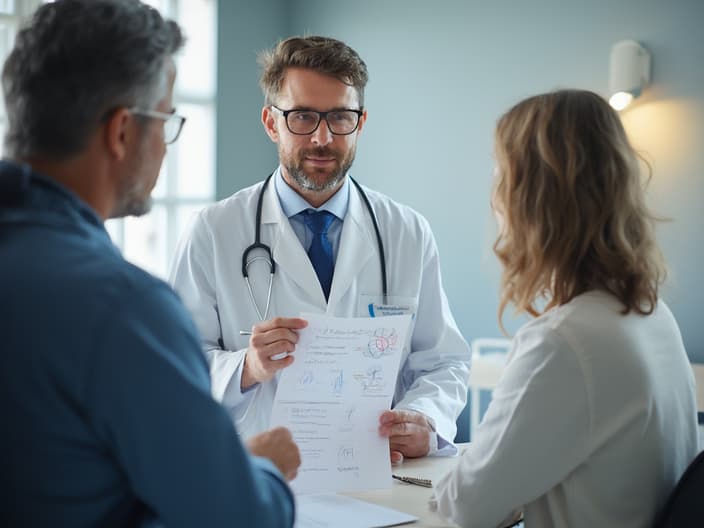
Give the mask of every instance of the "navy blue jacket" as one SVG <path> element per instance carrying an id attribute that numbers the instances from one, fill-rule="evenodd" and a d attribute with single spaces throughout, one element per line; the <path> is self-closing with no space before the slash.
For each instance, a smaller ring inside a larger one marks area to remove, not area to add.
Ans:
<path id="1" fill-rule="evenodd" d="M 113 244 L 95 212 L 68 190 L 20 165 L 0 161 L 0 419 L 0 526 L 138 526 L 153 518 L 168 527 L 292 526 L 294 514 L 293 496 L 275 467 L 268 461 L 247 455 L 227 414 L 211 397 L 208 370 L 194 325 L 175 293 L 164 283 L 125 261 Z"/>

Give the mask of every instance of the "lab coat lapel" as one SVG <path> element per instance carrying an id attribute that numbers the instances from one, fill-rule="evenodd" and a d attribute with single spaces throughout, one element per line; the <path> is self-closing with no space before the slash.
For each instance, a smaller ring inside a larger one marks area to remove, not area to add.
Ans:
<path id="1" fill-rule="evenodd" d="M 321 309 L 325 311 L 326 303 L 322 289 L 314 269 L 307 254 L 290 224 L 282 209 L 273 184 L 266 191 L 262 215 L 262 224 L 271 227 L 271 247 L 274 260 L 277 266 L 276 273 L 284 274 L 301 288 Z"/>
<path id="2" fill-rule="evenodd" d="M 340 242 L 338 250 L 329 300 L 329 304 L 333 306 L 342 299 L 359 275 L 369 259 L 374 255 L 376 244 L 373 234 L 373 226 L 366 207 L 363 203 L 358 191 L 355 187 L 351 186 L 347 213 L 343 223 Z"/>

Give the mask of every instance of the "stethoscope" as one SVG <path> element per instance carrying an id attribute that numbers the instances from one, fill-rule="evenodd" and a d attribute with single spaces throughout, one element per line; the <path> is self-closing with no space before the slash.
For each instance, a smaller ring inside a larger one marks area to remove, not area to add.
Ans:
<path id="1" fill-rule="evenodd" d="M 262 242 L 260 237 L 262 208 L 264 193 L 273 175 L 273 172 L 266 179 L 259 193 L 257 205 L 254 243 L 245 249 L 242 256 L 242 274 L 247 286 L 251 301 L 260 320 L 263 321 L 267 319 L 270 305 L 273 283 L 276 267 L 270 247 Z M 263 315 L 256 301 L 249 278 L 248 271 L 249 266 L 255 261 L 262 261 L 266 262 L 270 270 L 269 282 L 265 309 Z M 378 225 L 377 218 L 365 192 L 357 181 L 350 177 L 351 181 L 357 189 L 370 215 L 375 231 L 380 256 L 383 302 L 387 304 L 387 280 L 384 248 Z M 262 250 L 266 254 L 249 256 L 253 250 Z"/>

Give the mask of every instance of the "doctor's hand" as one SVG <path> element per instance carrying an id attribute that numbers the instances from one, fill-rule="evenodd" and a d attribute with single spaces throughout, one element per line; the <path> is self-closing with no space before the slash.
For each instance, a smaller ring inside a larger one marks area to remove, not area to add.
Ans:
<path id="1" fill-rule="evenodd" d="M 301 461 L 299 450 L 293 439 L 289 429 L 282 427 L 278 427 L 262 433 L 261 433 L 250 438 L 247 442 L 247 447 L 250 453 L 256 456 L 267 458 L 277 467 L 287 480 L 292 480 L 296 477 Z"/>
<path id="2" fill-rule="evenodd" d="M 246 353 L 241 382 L 241 389 L 245 390 L 257 383 L 265 382 L 272 378 L 277 371 L 290 365 L 294 360 L 291 354 L 295 349 L 295 345 L 298 341 L 298 330 L 307 326 L 308 322 L 300 318 L 288 318 L 279 317 L 259 323 L 252 328 L 252 334 L 249 340 L 249 346 Z M 279 354 L 289 354 L 282 359 L 271 359 Z"/>
<path id="3" fill-rule="evenodd" d="M 382 413 L 379 419 L 379 434 L 384 437 L 388 437 L 390 442 L 390 457 L 392 463 L 401 463 L 405 457 L 413 458 L 428 455 L 430 448 L 430 435 L 435 433 L 434 429 L 426 416 L 419 412 L 407 410 L 390 410 Z"/>

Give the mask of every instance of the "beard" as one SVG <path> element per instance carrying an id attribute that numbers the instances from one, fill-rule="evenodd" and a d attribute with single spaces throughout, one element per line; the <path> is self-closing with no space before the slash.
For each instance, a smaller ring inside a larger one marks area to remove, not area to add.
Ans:
<path id="1" fill-rule="evenodd" d="M 139 178 L 139 173 L 135 171 L 129 179 L 124 180 L 118 192 L 119 197 L 110 216 L 112 218 L 118 218 L 126 216 L 141 216 L 147 213 L 151 210 L 153 202 L 151 194 L 151 183 Z"/>
<path id="2" fill-rule="evenodd" d="M 296 184 L 303 189 L 315 192 L 325 192 L 336 188 L 343 180 L 353 163 L 356 151 L 354 144 L 344 155 L 326 147 L 302 150 L 296 153 L 286 153 L 280 147 L 279 152 L 281 163 Z M 303 168 L 304 161 L 307 156 L 335 159 L 336 163 L 332 169 L 315 168 L 308 170 Z"/>
<path id="3" fill-rule="evenodd" d="M 153 203 L 152 197 L 149 194 L 145 196 L 137 193 L 127 193 L 122 199 L 111 216 L 113 218 L 118 218 L 128 216 L 143 216 L 151 210 Z"/>
<path id="4" fill-rule="evenodd" d="M 143 140 L 125 172 L 124 177 L 121 181 L 118 189 L 116 202 L 110 218 L 118 218 L 128 216 L 142 216 L 151 210 L 153 202 L 151 194 L 156 184 L 163 157 L 159 158 L 157 162 L 154 154 L 149 151 L 149 141 Z"/>

